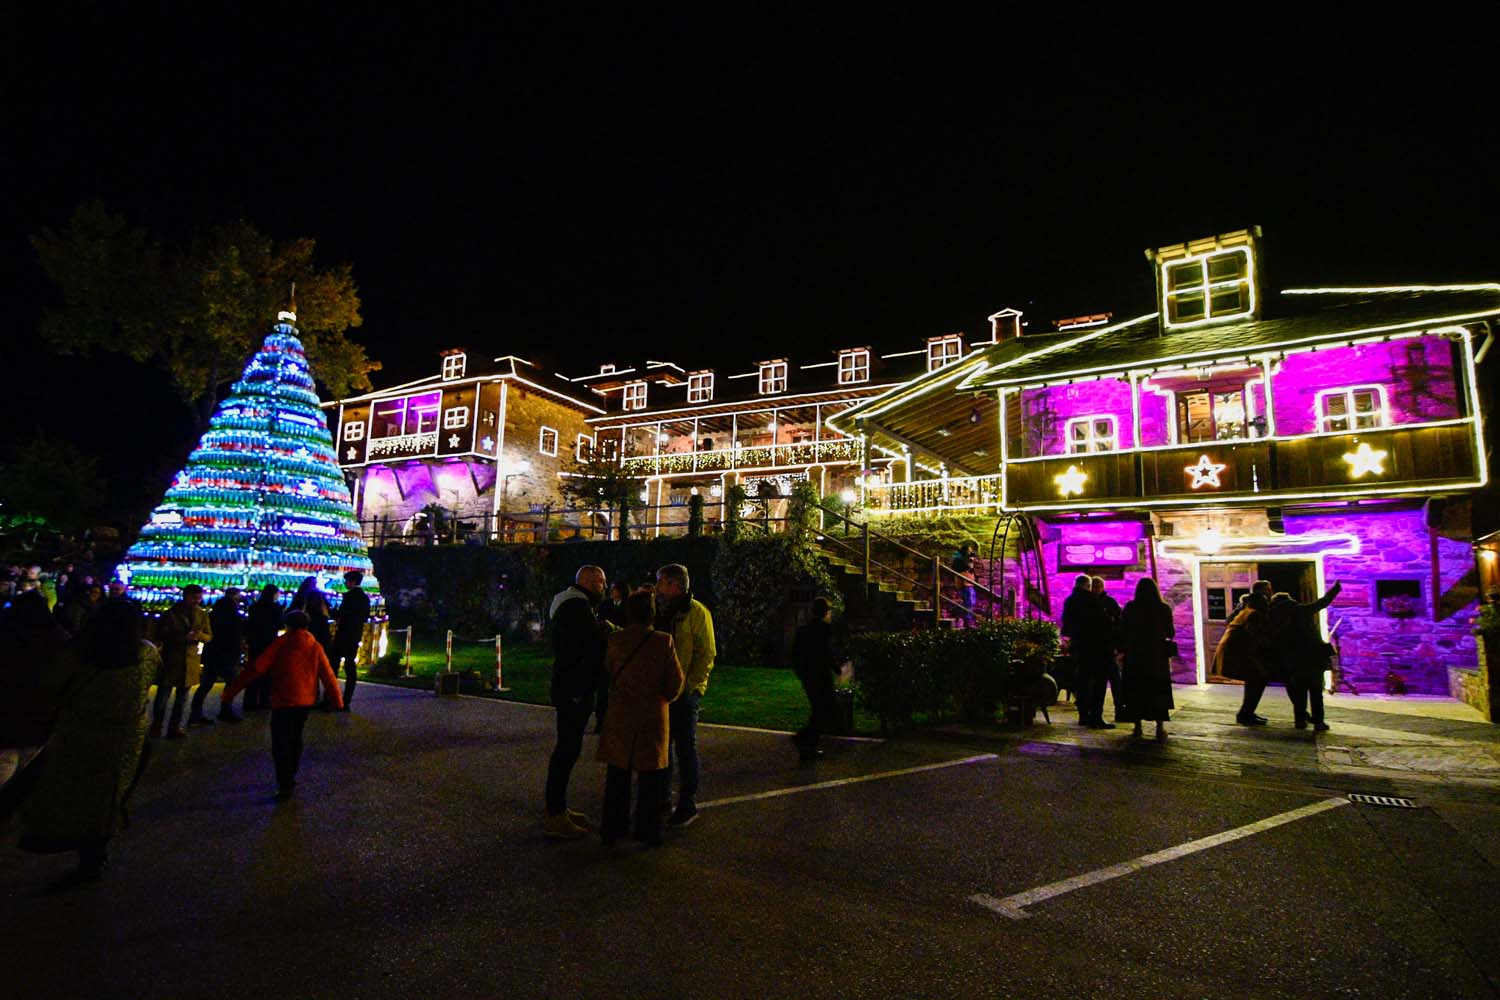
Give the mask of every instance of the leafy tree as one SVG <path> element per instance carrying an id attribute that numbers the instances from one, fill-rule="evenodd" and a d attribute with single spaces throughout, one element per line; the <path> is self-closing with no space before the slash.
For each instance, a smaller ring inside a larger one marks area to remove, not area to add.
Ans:
<path id="1" fill-rule="evenodd" d="M 614 539 L 628 538 L 630 508 L 641 505 L 640 497 L 644 482 L 640 477 L 629 474 L 616 462 L 606 459 L 592 461 L 574 461 L 559 480 L 559 490 L 573 506 L 581 509 L 613 512 Z"/>
<path id="2" fill-rule="evenodd" d="M 4 465 L 0 465 L 0 524 L 34 523 L 40 521 L 61 532 L 76 533 L 93 526 L 100 509 L 101 494 L 97 461 L 68 442 L 39 433 L 17 447 Z"/>
<path id="3" fill-rule="evenodd" d="M 41 265 L 60 293 L 62 303 L 43 312 L 38 333 L 61 353 L 85 356 L 101 353 L 123 354 L 138 362 L 160 365 L 204 427 L 212 414 L 218 389 L 238 376 L 295 284 L 299 331 L 317 377 L 335 396 L 371 389 L 369 373 L 381 367 L 345 334 L 362 323 L 359 298 L 349 263 L 320 269 L 314 262 L 315 241 L 305 237 L 278 244 L 244 220 L 199 229 L 184 245 L 170 244 L 95 202 L 80 206 L 62 229 L 45 228 L 30 239 Z"/>

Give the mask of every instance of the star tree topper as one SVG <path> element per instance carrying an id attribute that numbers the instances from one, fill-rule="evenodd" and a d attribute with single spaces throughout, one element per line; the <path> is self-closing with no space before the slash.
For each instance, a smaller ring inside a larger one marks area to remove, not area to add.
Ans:
<path id="1" fill-rule="evenodd" d="M 1216 488 L 1221 486 L 1220 475 L 1227 465 L 1212 462 L 1208 455 L 1203 454 L 1194 465 L 1185 467 L 1185 472 L 1192 476 L 1190 487 L 1195 490 L 1203 486 L 1210 486 Z"/>
<path id="2" fill-rule="evenodd" d="M 1353 453 L 1345 453 L 1342 457 L 1350 465 L 1350 478 L 1358 478 L 1368 473 L 1379 475 L 1384 475 L 1383 462 L 1388 455 L 1387 451 L 1374 449 L 1367 443 L 1360 443 Z"/>

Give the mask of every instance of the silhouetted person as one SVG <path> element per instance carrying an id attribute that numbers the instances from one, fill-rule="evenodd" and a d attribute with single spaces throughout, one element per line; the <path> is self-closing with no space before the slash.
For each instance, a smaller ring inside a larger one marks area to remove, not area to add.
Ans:
<path id="1" fill-rule="evenodd" d="M 206 697 L 214 684 L 222 680 L 226 685 L 239 672 L 245 628 L 245 619 L 240 610 L 241 591 L 232 587 L 227 589 L 210 611 L 209 616 L 213 637 L 204 647 L 202 656 L 203 668 L 199 683 L 193 696 L 188 724 L 212 724 L 214 720 L 204 715 L 203 708 Z M 220 706 L 218 716 L 219 720 L 232 723 L 242 721 L 233 709 L 232 702 L 221 695 Z"/>
<path id="2" fill-rule="evenodd" d="M 1324 720 L 1323 675 L 1330 665 L 1331 648 L 1323 638 L 1319 624 L 1319 614 L 1333 602 L 1341 591 L 1342 583 L 1337 581 L 1330 590 L 1315 602 L 1299 603 L 1287 593 L 1277 593 L 1271 598 L 1270 619 L 1273 646 L 1287 670 L 1286 690 L 1294 708 L 1294 723 L 1297 729 L 1305 729 L 1310 720 L 1315 731 L 1321 732 L 1329 729 Z"/>
<path id="3" fill-rule="evenodd" d="M 1170 658 L 1168 645 L 1175 633 L 1171 607 L 1162 599 L 1155 580 L 1143 576 L 1137 582 L 1134 598 L 1126 604 L 1121 617 L 1121 644 L 1124 650 L 1124 667 L 1125 708 L 1134 725 L 1134 737 L 1142 737 L 1142 722 L 1149 720 L 1156 722 L 1155 737 L 1160 743 L 1167 740 L 1166 724 L 1175 705 L 1172 691 Z"/>
<path id="4" fill-rule="evenodd" d="M 1242 608 L 1229 623 L 1214 655 L 1214 673 L 1244 683 L 1241 706 L 1235 718 L 1240 725 L 1266 725 L 1267 719 L 1254 713 L 1269 681 L 1268 657 L 1270 653 L 1271 633 L 1268 596 L 1256 591 L 1246 597 Z"/>
<path id="5" fill-rule="evenodd" d="M 577 571 L 574 584 L 556 595 L 549 609 L 554 655 L 549 695 L 556 710 L 556 742 L 549 761 L 545 792 L 544 832 L 553 839 L 583 837 L 591 827 L 583 813 L 567 808 L 567 784 L 580 754 L 588 719 L 594 708 L 594 696 L 604 668 L 605 644 L 608 627 L 597 621 L 594 610 L 603 599 L 607 580 L 602 568 L 586 564 Z"/>
<path id="6" fill-rule="evenodd" d="M 166 733 L 169 739 L 180 739 L 187 735 L 181 724 L 190 685 L 196 682 L 201 671 L 201 646 L 213 638 L 208 614 L 201 607 L 203 588 L 195 584 L 189 584 L 183 588 L 183 598 L 164 614 L 159 622 L 157 635 L 161 643 L 160 657 L 161 665 L 156 681 L 157 690 L 153 704 L 150 736 L 161 737 L 169 696 L 172 701 L 171 714 Z"/>
<path id="7" fill-rule="evenodd" d="M 247 664 L 252 664 L 276 640 L 284 625 L 284 612 L 279 602 L 279 588 L 274 584 L 265 584 L 254 604 L 249 606 L 246 632 L 247 646 Z M 244 707 L 246 711 L 262 711 L 270 708 L 270 678 L 262 675 L 246 688 Z"/>
<path id="8" fill-rule="evenodd" d="M 831 606 L 825 598 L 819 597 L 812 602 L 812 618 L 796 630 L 792 653 L 793 667 L 808 699 L 810 711 L 808 723 L 792 737 L 804 762 L 824 756 L 819 744 L 822 734 L 833 727 L 835 710 L 833 679 L 840 669 L 840 659 L 835 647 Z"/>
<path id="9" fill-rule="evenodd" d="M 359 570 L 349 570 L 344 575 L 346 590 L 337 615 L 337 628 L 334 638 L 334 654 L 331 658 L 336 674 L 341 663 L 346 680 L 342 700 L 343 711 L 349 711 L 357 681 L 357 661 L 370 611 L 370 597 L 362 590 L 363 572 Z"/>
<path id="10" fill-rule="evenodd" d="M 1091 578 L 1084 573 L 1075 578 L 1074 589 L 1064 601 L 1060 632 L 1068 641 L 1077 675 L 1077 700 L 1080 724 L 1093 728 L 1115 728 L 1102 719 L 1104 686 L 1107 682 L 1108 663 L 1114 657 L 1114 644 L 1104 606 L 1093 596 Z"/>

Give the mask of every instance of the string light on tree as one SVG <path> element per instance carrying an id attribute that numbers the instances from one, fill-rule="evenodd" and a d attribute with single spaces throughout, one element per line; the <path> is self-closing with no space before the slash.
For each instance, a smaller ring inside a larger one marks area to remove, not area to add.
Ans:
<path id="1" fill-rule="evenodd" d="M 332 439 L 321 411 L 292 312 L 284 312 L 225 399 L 119 569 L 134 599 L 157 608 L 174 602 L 189 582 L 203 586 L 210 601 L 230 586 L 252 591 L 272 582 L 289 594 L 308 576 L 315 576 L 336 605 L 342 596 L 342 574 L 352 568 L 366 572 L 364 587 L 378 601 L 378 585 L 353 512 L 349 491 L 335 458 Z"/>

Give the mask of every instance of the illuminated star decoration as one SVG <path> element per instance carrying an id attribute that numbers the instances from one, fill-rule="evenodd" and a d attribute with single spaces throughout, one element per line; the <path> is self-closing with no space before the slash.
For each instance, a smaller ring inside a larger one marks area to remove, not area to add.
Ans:
<path id="1" fill-rule="evenodd" d="M 1212 462 L 1207 454 L 1203 454 L 1194 465 L 1186 467 L 1184 471 L 1192 476 L 1191 488 L 1195 490 L 1203 486 L 1209 486 L 1217 488 L 1221 486 L 1220 473 L 1228 466 Z"/>
<path id="2" fill-rule="evenodd" d="M 1087 474 L 1075 466 L 1070 464 L 1065 472 L 1053 477 L 1054 482 L 1058 485 L 1060 495 L 1065 498 L 1071 495 L 1082 495 L 1084 484 L 1088 478 Z"/>
<path id="3" fill-rule="evenodd" d="M 1367 443 L 1360 443 L 1353 453 L 1345 453 L 1342 457 L 1350 466 L 1350 478 L 1358 478 L 1368 473 L 1379 475 L 1384 475 L 1383 462 L 1389 453 L 1384 450 L 1375 450 Z"/>
<path id="4" fill-rule="evenodd" d="M 487 436 L 482 439 L 481 444 L 484 450 L 493 450 L 494 442 L 493 437 Z"/>
<path id="5" fill-rule="evenodd" d="M 461 439 L 457 433 L 450 435 L 449 440 L 449 447 L 457 448 Z"/>
<path id="6" fill-rule="evenodd" d="M 318 493 L 318 487 L 311 479 L 304 479 L 298 486 L 298 492 L 305 496 L 316 496 Z"/>
<path id="7" fill-rule="evenodd" d="M 357 456 L 357 449 L 351 446 L 347 451 L 347 457 L 349 461 L 354 461 Z"/>

